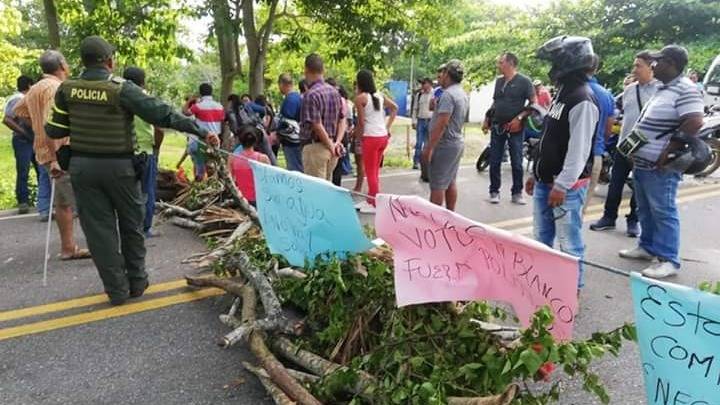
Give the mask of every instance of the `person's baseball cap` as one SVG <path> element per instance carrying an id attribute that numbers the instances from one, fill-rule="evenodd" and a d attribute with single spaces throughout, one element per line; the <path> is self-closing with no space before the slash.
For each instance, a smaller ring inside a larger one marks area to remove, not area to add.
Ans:
<path id="1" fill-rule="evenodd" d="M 446 67 L 446 63 L 444 63 L 440 65 L 439 66 L 436 71 L 439 73 L 440 72 L 444 70 L 445 70 Z"/>
<path id="2" fill-rule="evenodd" d="M 670 60 L 677 66 L 679 70 L 683 70 L 687 66 L 688 62 L 688 53 L 686 49 L 678 45 L 668 45 L 663 48 L 659 51 L 650 53 L 650 57 L 655 60 L 662 59 L 666 59 Z"/>
<path id="3" fill-rule="evenodd" d="M 97 36 L 90 36 L 83 39 L 80 45 L 80 53 L 82 61 L 86 64 L 97 63 L 103 62 L 112 57 L 115 51 L 115 47 L 114 47 L 101 37 Z"/>
<path id="4" fill-rule="evenodd" d="M 543 84 L 541 80 L 537 79 L 535 80 L 534 80 L 532 84 L 536 87 L 541 85 Z"/>

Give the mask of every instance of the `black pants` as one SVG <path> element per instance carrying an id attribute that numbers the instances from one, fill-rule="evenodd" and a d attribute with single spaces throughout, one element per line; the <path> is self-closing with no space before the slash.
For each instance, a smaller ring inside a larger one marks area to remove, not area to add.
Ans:
<path id="1" fill-rule="evenodd" d="M 615 152 L 608 192 L 604 209 L 604 217 L 614 221 L 617 219 L 619 207 L 622 197 L 623 189 L 626 181 L 632 170 L 632 163 L 618 152 Z M 628 222 L 638 222 L 636 200 L 633 192 L 630 202 L 631 211 L 626 217 Z"/>

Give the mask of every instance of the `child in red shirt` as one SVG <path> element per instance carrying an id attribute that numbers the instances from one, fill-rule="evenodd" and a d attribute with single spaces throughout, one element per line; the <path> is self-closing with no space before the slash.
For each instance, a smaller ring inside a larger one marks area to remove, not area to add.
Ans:
<path id="1" fill-rule="evenodd" d="M 239 128 L 237 132 L 237 138 L 239 143 L 242 147 L 242 151 L 236 151 L 229 159 L 230 170 L 234 179 L 236 185 L 241 193 L 248 201 L 251 205 L 256 206 L 256 196 L 252 170 L 248 160 L 253 160 L 267 164 L 271 163 L 269 157 L 262 153 L 255 151 L 254 147 L 262 135 L 259 130 L 253 126 L 246 125 Z"/>

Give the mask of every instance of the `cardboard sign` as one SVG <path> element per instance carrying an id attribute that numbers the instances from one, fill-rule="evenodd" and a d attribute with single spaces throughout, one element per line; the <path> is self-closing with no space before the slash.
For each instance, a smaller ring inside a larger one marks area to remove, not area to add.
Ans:
<path id="1" fill-rule="evenodd" d="M 361 252 L 373 247 L 362 230 L 349 192 L 326 181 L 297 172 L 289 171 L 250 160 L 255 184 L 258 213 L 268 245 L 272 253 L 281 254 L 294 266 L 304 266 L 306 259 L 312 262 L 319 253 L 336 253 L 342 255 L 348 252 Z"/>
<path id="2" fill-rule="evenodd" d="M 551 331 L 555 337 L 561 340 L 571 339 L 577 304 L 578 260 L 531 239 L 470 220 L 416 196 L 399 196 L 382 194 L 377 197 L 376 231 L 379 236 L 392 246 L 394 253 L 396 299 L 399 306 L 422 303 L 448 301 L 493 300 L 506 301 L 512 305 L 523 326 L 528 326 L 534 313 L 543 305 L 549 306 L 555 314 L 555 321 Z"/>
<path id="3" fill-rule="evenodd" d="M 633 273 L 631 279 L 632 292 L 637 332 L 643 368 L 648 404 L 682 404 L 711 405 L 720 404 L 720 296 L 703 292 L 684 286 L 644 278 L 637 273 Z"/>

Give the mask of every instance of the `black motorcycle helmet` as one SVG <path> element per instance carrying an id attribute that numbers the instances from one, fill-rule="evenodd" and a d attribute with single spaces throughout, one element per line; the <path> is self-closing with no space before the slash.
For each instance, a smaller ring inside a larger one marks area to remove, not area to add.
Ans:
<path id="1" fill-rule="evenodd" d="M 668 154 L 668 158 L 662 168 L 668 170 L 690 175 L 696 174 L 701 172 L 711 164 L 713 159 L 712 151 L 707 143 L 695 136 L 680 135 L 672 136 L 672 141 L 681 144 L 679 148 L 674 150 Z"/>
<path id="2" fill-rule="evenodd" d="M 594 51 L 590 39 L 585 37 L 563 35 L 554 38 L 548 41 L 536 51 L 536 57 L 541 60 L 551 61 L 552 67 L 548 74 L 551 81 L 556 83 L 567 74 L 581 70 L 585 70 L 591 68 L 594 62 Z"/>

